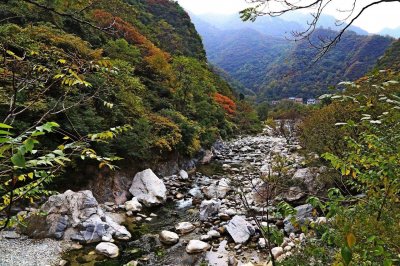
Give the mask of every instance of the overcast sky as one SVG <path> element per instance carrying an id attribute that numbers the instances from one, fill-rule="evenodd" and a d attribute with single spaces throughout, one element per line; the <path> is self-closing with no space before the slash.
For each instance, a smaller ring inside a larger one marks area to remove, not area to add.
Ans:
<path id="1" fill-rule="evenodd" d="M 372 7 L 363 13 L 363 14 L 354 24 L 372 33 L 376 33 L 386 27 L 391 28 L 400 27 L 400 5 L 399 1 L 394 3 L 386 3 L 377 5 Z M 179 3 L 186 9 L 196 14 L 210 13 L 233 14 L 249 6 L 244 0 L 178 0 Z M 332 1 L 342 4 L 339 7 L 343 9 L 348 8 L 353 1 L 347 0 L 336 0 Z M 326 13 L 337 17 L 339 13 L 336 11 L 338 6 L 332 6 Z M 357 2 L 364 4 L 373 1 L 371 0 L 362 0 Z"/>

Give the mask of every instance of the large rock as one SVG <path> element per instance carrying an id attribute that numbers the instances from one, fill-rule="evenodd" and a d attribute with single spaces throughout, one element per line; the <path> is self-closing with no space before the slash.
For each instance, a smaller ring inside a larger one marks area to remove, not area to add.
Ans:
<path id="1" fill-rule="evenodd" d="M 214 215 L 218 214 L 221 205 L 221 201 L 219 200 L 205 200 L 201 202 L 200 209 L 200 219 L 201 221 L 205 221 L 210 217 L 211 217 Z"/>
<path id="2" fill-rule="evenodd" d="M 176 244 L 179 240 L 179 235 L 173 232 L 163 230 L 159 235 L 160 241 L 165 244 L 170 245 Z"/>
<path id="3" fill-rule="evenodd" d="M 207 198 L 211 199 L 212 198 L 218 198 L 223 199 L 226 195 L 231 189 L 229 180 L 225 178 L 219 179 L 221 180 L 216 181 L 209 186 L 204 188 L 203 191 Z"/>
<path id="4" fill-rule="evenodd" d="M 206 251 L 211 247 L 208 243 L 198 240 L 190 240 L 187 246 L 186 247 L 186 252 L 190 254 L 194 253 L 198 253 Z"/>
<path id="5" fill-rule="evenodd" d="M 301 226 L 312 220 L 313 216 L 313 209 L 312 205 L 308 204 L 304 204 L 306 205 L 302 205 L 295 207 L 296 213 L 295 217 L 294 218 L 299 225 Z M 284 229 L 287 233 L 291 233 L 297 231 L 295 227 L 291 224 L 292 216 L 288 216 L 288 217 L 284 219 Z"/>
<path id="6" fill-rule="evenodd" d="M 119 253 L 119 249 L 115 244 L 107 242 L 101 242 L 103 243 L 99 243 L 96 247 L 96 252 L 99 254 L 104 255 L 108 257 L 113 258 L 118 257 Z"/>
<path id="7" fill-rule="evenodd" d="M 240 216 L 236 215 L 230 221 L 226 227 L 227 230 L 235 242 L 235 243 L 240 244 L 247 242 L 252 235 L 254 235 L 255 231 L 252 225 L 245 220 L 243 216 Z"/>
<path id="8" fill-rule="evenodd" d="M 93 196 L 91 191 L 86 191 L 74 192 L 68 189 L 65 193 L 51 196 L 45 204 L 36 212 L 31 213 L 26 220 L 27 226 L 20 228 L 23 233 L 34 238 L 52 238 L 68 240 L 75 240 L 84 243 L 90 243 L 99 242 L 104 239 L 111 240 L 113 237 L 120 240 L 128 240 L 131 236 L 124 226 L 118 224 L 105 214 Z M 43 215 L 44 212 L 48 215 Z"/>
<path id="9" fill-rule="evenodd" d="M 163 181 L 156 176 L 151 169 L 148 169 L 143 171 L 136 174 L 134 178 L 130 189 L 129 190 L 133 196 L 137 198 L 139 202 L 143 203 L 146 207 L 151 207 L 159 205 L 165 202 L 167 197 L 167 191 Z"/>

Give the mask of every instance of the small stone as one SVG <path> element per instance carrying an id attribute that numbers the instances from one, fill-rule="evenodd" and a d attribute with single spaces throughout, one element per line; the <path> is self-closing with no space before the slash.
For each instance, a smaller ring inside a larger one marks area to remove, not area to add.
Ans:
<path id="1" fill-rule="evenodd" d="M 264 238 L 259 238 L 258 243 L 259 248 L 263 249 L 266 248 L 267 244 L 266 239 Z"/>
<path id="2" fill-rule="evenodd" d="M 208 235 L 202 235 L 200 238 L 201 241 L 209 241 L 213 238 L 211 236 L 207 234 Z"/>
<path id="3" fill-rule="evenodd" d="M 17 239 L 21 237 L 22 236 L 14 231 L 4 231 L 2 236 L 7 239 Z"/>
<path id="4" fill-rule="evenodd" d="M 206 251 L 210 249 L 211 247 L 208 243 L 198 240 L 190 240 L 187 246 L 186 247 L 186 252 L 190 254 L 194 253 L 198 253 Z"/>
<path id="5" fill-rule="evenodd" d="M 74 243 L 71 245 L 71 249 L 74 250 L 79 250 L 83 248 L 84 247 L 80 244 L 78 243 Z"/>
<path id="6" fill-rule="evenodd" d="M 192 232 L 196 227 L 192 224 L 188 222 L 182 222 L 178 224 L 175 227 L 176 231 L 181 234 L 186 234 Z"/>
<path id="7" fill-rule="evenodd" d="M 293 248 L 290 246 L 286 246 L 285 248 L 284 246 L 284 251 L 287 252 L 291 250 Z"/>
<path id="8" fill-rule="evenodd" d="M 152 213 L 151 212 L 150 217 L 158 217 L 157 214 Z"/>
<path id="9" fill-rule="evenodd" d="M 224 213 L 219 213 L 218 216 L 222 221 L 226 221 L 230 220 L 230 216 L 228 214 Z"/>
<path id="10" fill-rule="evenodd" d="M 112 258 L 118 257 L 119 253 L 119 248 L 114 244 L 107 242 L 102 242 L 96 246 L 96 252 L 98 253 L 106 256 Z"/>
<path id="11" fill-rule="evenodd" d="M 149 218 L 144 219 L 146 220 L 144 221 L 151 222 L 153 218 L 147 217 Z"/>
<path id="12" fill-rule="evenodd" d="M 59 266 L 64 266 L 68 264 L 68 261 L 64 260 L 62 260 L 59 262 Z"/>
<path id="13" fill-rule="evenodd" d="M 181 193 L 177 193 L 175 196 L 176 199 L 183 199 L 184 197 L 185 196 Z"/>
<path id="14" fill-rule="evenodd" d="M 162 243 L 170 245 L 175 244 L 179 241 L 179 237 L 176 233 L 169 231 L 164 230 L 164 231 L 161 232 L 159 236 L 160 240 Z"/>
<path id="15" fill-rule="evenodd" d="M 320 225 L 328 223 L 327 222 L 327 218 L 325 217 L 318 217 L 315 222 L 316 222 L 316 224 Z"/>
<path id="16" fill-rule="evenodd" d="M 136 212 L 140 212 L 142 209 L 142 205 L 135 196 L 134 198 L 133 196 L 132 200 L 125 202 L 125 203 L 124 207 L 126 211 Z"/>
<path id="17" fill-rule="evenodd" d="M 284 252 L 282 247 L 274 247 L 276 248 L 272 248 L 271 252 L 274 258 L 276 259 L 281 256 Z"/>
<path id="18" fill-rule="evenodd" d="M 189 178 L 189 177 L 188 173 L 184 170 L 180 170 L 179 174 L 180 178 L 185 180 Z"/>
<path id="19" fill-rule="evenodd" d="M 208 232 L 207 235 L 211 236 L 213 238 L 219 238 L 221 236 L 219 232 L 215 230 L 212 230 Z"/>

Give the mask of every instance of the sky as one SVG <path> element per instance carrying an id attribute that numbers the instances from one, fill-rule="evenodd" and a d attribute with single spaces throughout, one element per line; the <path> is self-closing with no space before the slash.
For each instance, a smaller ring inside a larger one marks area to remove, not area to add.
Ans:
<path id="1" fill-rule="evenodd" d="M 377 33 L 384 28 L 393 28 L 400 27 L 400 2 L 396 2 L 394 3 L 383 3 L 372 7 L 368 9 L 355 21 L 354 25 L 362 28 L 371 33 Z M 244 0 L 177 0 L 181 6 L 195 14 L 213 13 L 218 14 L 234 14 L 247 7 L 250 5 Z M 349 5 L 354 1 L 346 0 L 334 0 L 331 7 L 327 9 L 325 13 L 336 17 L 337 19 L 340 14 L 337 10 L 338 6 L 342 9 L 349 8 Z M 372 0 L 362 0 L 357 2 L 363 4 L 374 1 Z"/>

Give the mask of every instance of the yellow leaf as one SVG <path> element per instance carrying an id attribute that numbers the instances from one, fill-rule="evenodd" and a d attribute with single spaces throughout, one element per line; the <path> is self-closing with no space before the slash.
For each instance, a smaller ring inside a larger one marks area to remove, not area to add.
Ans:
<path id="1" fill-rule="evenodd" d="M 348 246 L 350 247 L 348 248 L 352 248 L 355 244 L 356 242 L 356 238 L 354 234 L 352 233 L 348 233 L 346 237 Z"/>

